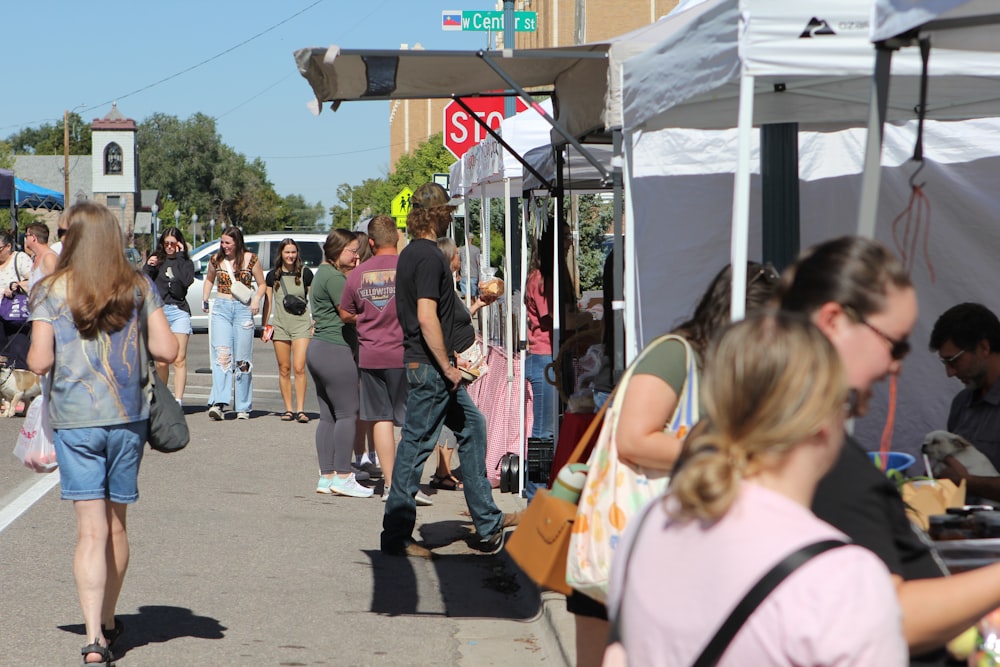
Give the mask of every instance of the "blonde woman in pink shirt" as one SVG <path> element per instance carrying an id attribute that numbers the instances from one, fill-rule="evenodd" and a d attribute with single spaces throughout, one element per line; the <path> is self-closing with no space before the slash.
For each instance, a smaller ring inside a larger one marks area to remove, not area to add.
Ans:
<path id="1" fill-rule="evenodd" d="M 609 603 L 622 643 L 608 650 L 627 653 L 629 664 L 652 666 L 692 665 L 748 590 L 775 565 L 800 548 L 824 540 L 847 540 L 845 535 L 812 514 L 810 507 L 817 484 L 837 459 L 843 443 L 844 423 L 857 399 L 850 390 L 838 354 L 820 330 L 802 316 L 772 313 L 733 325 L 708 355 L 701 386 L 702 423 L 690 436 L 666 497 L 654 503 L 642 520 L 634 519 L 614 562 Z M 850 545 L 822 552 L 793 571 L 758 605 L 734 636 L 717 664 L 723 667 L 751 665 L 788 666 L 908 665 L 900 608 L 888 570 L 878 557 L 862 547 Z"/>

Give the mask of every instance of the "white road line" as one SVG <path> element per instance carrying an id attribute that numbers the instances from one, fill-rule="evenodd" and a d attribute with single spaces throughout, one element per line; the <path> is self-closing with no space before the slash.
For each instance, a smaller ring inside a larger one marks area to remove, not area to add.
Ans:
<path id="1" fill-rule="evenodd" d="M 60 479 L 58 469 L 45 475 L 33 484 L 23 493 L 6 506 L 0 509 L 0 532 L 4 531 L 9 525 L 59 483 Z"/>

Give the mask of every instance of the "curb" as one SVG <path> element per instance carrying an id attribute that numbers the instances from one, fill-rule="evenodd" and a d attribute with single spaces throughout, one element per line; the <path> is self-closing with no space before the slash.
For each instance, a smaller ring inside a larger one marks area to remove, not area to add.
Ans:
<path id="1" fill-rule="evenodd" d="M 542 628 L 545 635 L 544 639 L 547 649 L 546 654 L 551 656 L 567 667 L 572 667 L 576 664 L 575 635 L 574 621 L 571 614 L 566 610 L 566 599 L 564 595 L 551 591 L 540 591 L 542 610 L 541 616 Z"/>

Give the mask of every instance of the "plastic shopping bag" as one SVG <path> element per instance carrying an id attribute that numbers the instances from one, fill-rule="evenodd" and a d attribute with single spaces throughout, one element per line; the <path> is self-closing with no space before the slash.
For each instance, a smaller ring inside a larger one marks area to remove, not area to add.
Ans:
<path id="1" fill-rule="evenodd" d="M 32 401 L 27 410 L 13 453 L 17 457 L 23 462 L 25 466 L 37 472 L 44 473 L 54 471 L 57 467 L 57 463 L 54 445 L 54 435 L 49 421 L 47 404 L 44 393 Z"/>

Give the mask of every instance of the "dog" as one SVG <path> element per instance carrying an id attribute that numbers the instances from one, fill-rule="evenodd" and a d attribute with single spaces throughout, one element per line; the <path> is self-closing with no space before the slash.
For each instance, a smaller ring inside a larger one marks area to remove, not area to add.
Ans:
<path id="1" fill-rule="evenodd" d="M 41 389 L 40 376 L 28 370 L 17 369 L 6 366 L 0 366 L 0 395 L 8 401 L 8 405 L 2 416 L 9 418 L 14 416 L 19 402 L 24 401 L 26 407 L 32 399 L 40 395 Z"/>
<path id="2" fill-rule="evenodd" d="M 1000 476 L 1000 474 L 989 458 L 977 449 L 970 442 L 958 435 L 941 430 L 928 433 L 923 442 L 921 450 L 934 463 L 934 476 L 939 476 L 945 467 L 944 461 L 949 455 L 955 457 L 968 471 L 971 476 Z"/>

